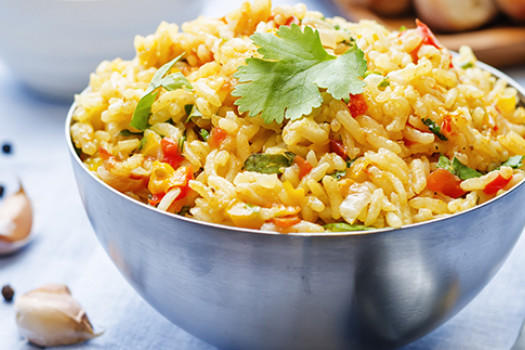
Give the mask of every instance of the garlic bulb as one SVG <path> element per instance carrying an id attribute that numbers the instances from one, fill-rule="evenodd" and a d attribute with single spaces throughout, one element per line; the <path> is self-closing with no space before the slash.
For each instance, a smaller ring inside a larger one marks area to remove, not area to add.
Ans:
<path id="1" fill-rule="evenodd" d="M 102 333 L 95 333 L 91 324 L 85 312 L 76 300 L 72 298 L 70 290 L 67 286 L 50 284 L 31 291 L 17 298 L 15 302 L 16 316 L 16 322 L 20 333 L 32 343 L 39 346 L 52 346 L 73 344 L 85 341 L 91 339 L 100 335 Z"/>
<path id="2" fill-rule="evenodd" d="M 19 191 L 7 197 L 0 207 L 0 254 L 10 253 L 20 248 L 29 242 L 33 218 L 33 214 L 31 204 L 22 186 L 21 185 Z"/>

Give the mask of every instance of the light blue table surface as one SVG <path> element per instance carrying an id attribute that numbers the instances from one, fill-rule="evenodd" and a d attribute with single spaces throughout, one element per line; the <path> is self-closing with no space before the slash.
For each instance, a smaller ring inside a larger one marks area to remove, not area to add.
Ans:
<path id="1" fill-rule="evenodd" d="M 98 243 L 80 201 L 66 148 L 64 126 L 68 105 L 50 102 L 36 96 L 19 84 L 0 58 L 0 143 L 11 141 L 15 147 L 12 156 L 0 154 L 0 183 L 13 184 L 15 174 L 21 178 L 34 205 L 34 240 L 26 249 L 12 256 L 0 258 L 0 286 L 9 283 L 20 294 L 46 283 L 63 283 L 69 286 L 77 300 L 81 302 L 95 326 L 105 329 L 105 333 L 100 337 L 82 345 L 71 346 L 66 349 L 155 349 L 210 350 L 215 348 L 185 332 L 162 317 L 139 297 L 118 272 Z M 407 350 L 439 349 L 448 350 L 508 350 L 516 337 L 525 314 L 525 236 L 522 236 L 506 262 L 488 286 L 462 311 L 448 322 L 425 337 L 403 348 Z M 23 349 L 36 349 L 25 342 L 17 333 L 13 304 L 0 302 L 0 350 Z M 207 1 L 202 11 L 206 15 L 221 15 L 238 6 L 239 1 Z M 331 3 L 305 1 L 309 8 L 323 11 L 328 17 L 337 13 Z M 525 66 L 504 70 L 525 86 Z M 294 1 L 274 1 L 274 3 L 291 3 Z"/>

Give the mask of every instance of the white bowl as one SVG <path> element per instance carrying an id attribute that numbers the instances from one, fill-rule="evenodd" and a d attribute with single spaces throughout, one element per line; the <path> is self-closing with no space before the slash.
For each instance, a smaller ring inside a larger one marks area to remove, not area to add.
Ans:
<path id="1" fill-rule="evenodd" d="M 19 0 L 0 0 L 0 57 L 23 83 L 40 94 L 56 99 L 71 100 L 74 94 L 79 92 L 88 84 L 89 76 L 101 61 L 120 57 L 127 60 L 134 56 L 133 43 L 136 34 L 146 35 L 154 32 L 159 23 L 163 20 L 180 24 L 185 21 L 196 18 L 201 12 L 201 0 Z"/>

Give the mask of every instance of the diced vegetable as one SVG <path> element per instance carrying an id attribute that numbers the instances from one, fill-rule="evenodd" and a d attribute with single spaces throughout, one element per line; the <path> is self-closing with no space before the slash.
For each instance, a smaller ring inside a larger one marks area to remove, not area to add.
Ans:
<path id="1" fill-rule="evenodd" d="M 294 225 L 300 223 L 301 219 L 297 216 L 290 216 L 286 217 L 272 218 L 271 220 L 278 228 L 283 229 L 288 229 Z"/>
<path id="2" fill-rule="evenodd" d="M 444 134 L 451 134 L 452 131 L 451 118 L 449 115 L 445 116 L 443 120 L 442 126 L 441 128 Z"/>
<path id="3" fill-rule="evenodd" d="M 208 144 L 213 148 L 219 148 L 228 135 L 227 132 L 219 127 L 216 127 L 212 129 L 210 136 L 208 139 Z"/>
<path id="4" fill-rule="evenodd" d="M 274 174 L 272 173 L 280 174 L 282 168 L 290 167 L 295 157 L 295 154 L 288 152 L 284 154 L 263 154 L 259 153 L 251 154 L 245 162 L 244 165 L 244 169 L 248 171 L 252 171 L 257 172 L 268 174 Z"/>
<path id="5" fill-rule="evenodd" d="M 161 148 L 164 156 L 163 161 L 169 164 L 172 168 L 176 169 L 184 159 L 180 149 L 179 142 L 175 142 L 172 138 L 164 137 L 161 141 Z"/>
<path id="6" fill-rule="evenodd" d="M 324 226 L 325 230 L 331 232 L 346 232 L 359 231 L 363 231 L 374 230 L 375 228 L 359 224 L 350 224 L 345 222 L 341 222 L 339 223 L 331 223 Z"/>
<path id="7" fill-rule="evenodd" d="M 299 176 L 301 179 L 305 176 L 310 173 L 310 172 L 313 168 L 311 164 L 299 155 L 296 155 L 293 162 L 299 167 Z"/>
<path id="8" fill-rule="evenodd" d="M 440 168 L 448 170 L 451 174 L 456 175 L 462 180 L 466 180 L 468 179 L 482 176 L 483 174 L 461 163 L 455 156 L 452 162 L 445 156 L 441 155 L 436 166 Z"/>
<path id="9" fill-rule="evenodd" d="M 194 117 L 202 117 L 202 113 L 198 110 L 196 106 L 192 104 L 188 104 L 183 108 L 185 108 L 185 112 L 187 117 L 186 119 L 186 123 L 187 123 Z"/>
<path id="10" fill-rule="evenodd" d="M 368 108 L 366 101 L 363 95 L 361 94 L 349 94 L 349 100 L 347 103 L 350 113 L 354 118 L 360 115 L 361 115 L 365 114 Z"/>
<path id="11" fill-rule="evenodd" d="M 498 175 L 495 179 L 488 183 L 483 190 L 484 193 L 488 195 L 496 194 L 499 190 L 503 188 L 509 183 L 512 178 L 512 176 L 508 177 L 507 179 L 500 175 Z"/>
<path id="12" fill-rule="evenodd" d="M 447 141 L 448 140 L 446 136 L 441 132 L 441 129 L 432 119 L 428 118 L 421 118 L 422 122 L 428 127 L 430 131 L 436 135 L 439 139 L 443 141 Z"/>
<path id="13" fill-rule="evenodd" d="M 420 21 L 419 19 L 416 19 L 417 30 L 418 30 L 423 38 L 422 44 L 425 45 L 431 45 L 437 48 L 438 50 L 442 48 L 442 47 L 439 43 L 434 35 L 428 26 Z"/>
<path id="14" fill-rule="evenodd" d="M 162 192 L 151 195 L 148 199 L 148 204 L 152 206 L 157 206 L 165 195 L 167 194 L 165 193 Z"/>
<path id="15" fill-rule="evenodd" d="M 204 129 L 200 129 L 199 132 L 199 134 L 204 141 L 207 141 L 209 137 L 210 134 L 209 134 L 208 130 Z"/>
<path id="16" fill-rule="evenodd" d="M 335 153 L 341 157 L 346 160 L 348 157 L 347 153 L 347 149 L 341 141 L 331 139 L 329 140 L 330 152 Z"/>
<path id="17" fill-rule="evenodd" d="M 524 157 L 520 155 L 516 155 L 511 157 L 506 161 L 501 164 L 500 167 L 505 166 L 506 166 L 517 169 L 522 167 Z"/>
<path id="18" fill-rule="evenodd" d="M 446 169 L 438 168 L 429 175 L 427 179 L 427 188 L 434 192 L 442 193 L 453 198 L 458 198 L 467 193 L 461 189 L 460 186 L 461 180 Z"/>

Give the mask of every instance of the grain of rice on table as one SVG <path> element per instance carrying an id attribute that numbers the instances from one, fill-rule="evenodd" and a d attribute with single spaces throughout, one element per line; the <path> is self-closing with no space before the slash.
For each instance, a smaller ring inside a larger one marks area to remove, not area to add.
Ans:
<path id="1" fill-rule="evenodd" d="M 411 30 L 390 31 L 372 21 L 348 22 L 341 18 L 325 18 L 321 13 L 307 11 L 304 5 L 273 8 L 269 0 L 242 3 L 241 8 L 221 18 L 201 18 L 181 25 L 161 23 L 155 34 L 135 38 L 136 57 L 129 61 L 118 59 L 102 62 L 90 78 L 89 89 L 76 96 L 71 136 L 86 167 L 107 184 L 137 200 L 170 212 L 213 223 L 281 232 L 315 232 L 392 227 L 438 218 L 476 206 L 507 190 L 524 178 L 522 157 L 525 153 L 525 109 L 519 105 L 516 90 L 477 67 L 475 57 L 469 48 L 462 48 L 456 58 L 438 44 L 422 24 Z M 234 75 L 249 57 L 262 57 L 250 36 L 256 32 L 276 35 L 278 28 L 292 24 L 317 29 L 325 51 L 338 57 L 355 45 L 365 53 L 366 73 L 361 79 L 365 84 L 363 93 L 338 100 L 321 88 L 322 104 L 309 114 L 293 120 L 267 123 L 259 116 L 250 117 L 247 112 L 241 113 L 232 92 L 239 83 Z M 129 126 L 138 103 L 145 94 L 157 70 L 179 55 L 183 55 L 168 72 L 182 74 L 193 88 L 157 89 L 145 130 Z M 278 155 L 290 162 L 273 172 L 247 171 L 245 162 L 254 154 L 261 156 Z"/>

